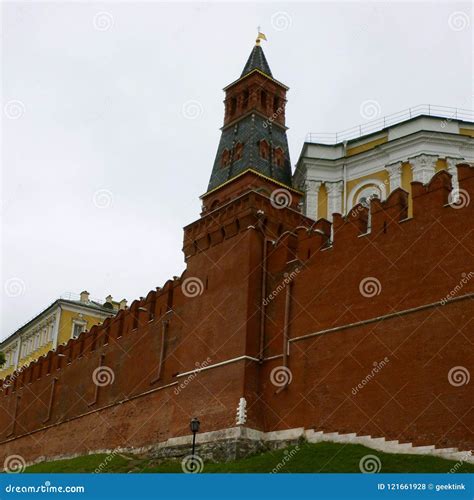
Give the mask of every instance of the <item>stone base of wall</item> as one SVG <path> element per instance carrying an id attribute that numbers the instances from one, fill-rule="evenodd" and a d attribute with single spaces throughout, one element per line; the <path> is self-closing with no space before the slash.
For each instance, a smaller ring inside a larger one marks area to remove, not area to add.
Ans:
<path id="1" fill-rule="evenodd" d="M 195 453 L 205 461 L 222 462 L 230 461 L 246 457 L 257 453 L 261 453 L 272 449 L 283 448 L 300 442 L 303 438 L 302 434 L 293 430 L 279 432 L 278 439 L 268 439 L 267 436 L 273 433 L 265 433 L 242 426 L 197 435 Z M 178 438 L 174 438 L 150 448 L 149 455 L 153 458 L 181 458 L 192 453 L 192 436 L 184 436 Z"/>
<path id="2" fill-rule="evenodd" d="M 414 446 L 410 443 L 400 443 L 396 441 L 387 441 L 383 438 L 375 438 L 353 434 L 326 433 L 300 428 L 270 432 L 263 432 L 242 426 L 197 434 L 195 452 L 203 461 L 220 462 L 230 461 L 271 450 L 284 448 L 297 445 L 304 441 L 312 443 L 325 442 L 334 442 L 352 444 L 361 444 L 372 449 L 388 453 L 431 455 L 451 460 L 474 463 L 474 457 L 471 452 L 461 452 L 454 448 L 437 449 L 433 446 Z M 192 434 L 169 439 L 163 442 L 139 448 L 125 448 L 93 450 L 89 453 L 117 454 L 122 453 L 135 454 L 157 460 L 175 459 L 179 460 L 191 454 L 192 448 Z M 46 460 L 51 461 L 76 457 L 77 454 L 51 457 Z M 32 463 L 45 461 L 44 456 Z"/>

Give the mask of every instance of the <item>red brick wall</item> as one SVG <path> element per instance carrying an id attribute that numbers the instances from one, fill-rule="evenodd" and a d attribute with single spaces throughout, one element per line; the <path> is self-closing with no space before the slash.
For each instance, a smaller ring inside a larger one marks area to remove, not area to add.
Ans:
<path id="1" fill-rule="evenodd" d="M 451 179 L 446 172 L 440 172 L 427 188 L 415 182 L 414 219 L 399 221 L 405 212 L 404 192 L 393 193 L 386 203 L 373 202 L 372 233 L 362 236 L 358 218 L 365 210 L 355 208 L 352 222 L 343 223 L 338 217 L 335 224 L 334 247 L 308 255 L 302 252 L 301 260 L 292 264 L 301 270 L 292 281 L 290 339 L 330 329 L 335 331 L 290 343 L 289 365 L 293 378 L 288 388 L 278 394 L 270 381 L 271 370 L 282 364 L 281 358 L 265 364 L 262 381 L 265 403 L 273 409 L 264 415 L 267 429 L 282 429 L 301 426 L 328 431 L 351 432 L 417 443 L 471 449 L 474 445 L 472 425 L 474 418 L 472 383 L 456 387 L 448 382 L 448 373 L 453 367 L 462 366 L 472 374 L 474 358 L 472 329 L 474 325 L 474 296 L 462 300 L 462 295 L 474 294 L 474 202 L 459 210 L 447 205 Z M 266 357 L 282 353 L 282 328 L 285 294 L 283 290 L 270 303 L 266 311 L 273 321 L 269 321 Z M 271 278 L 276 283 L 281 283 L 290 267 L 281 265 L 280 253 L 288 253 L 288 247 L 274 250 Z M 474 169 L 460 168 L 461 188 L 474 197 Z M 365 278 L 377 278 L 380 293 L 372 297 L 364 297 L 358 288 Z M 390 360 L 362 390 L 351 391 L 374 369 L 374 363 L 386 359 Z M 434 306 L 345 329 L 336 328 L 431 304 Z M 466 284 L 443 306 L 440 301 L 459 285 L 464 276 Z M 300 231 L 295 237 L 297 248 L 301 247 L 308 234 Z"/>
<path id="2" fill-rule="evenodd" d="M 450 183 L 449 175 L 440 171 L 427 188 L 414 182 L 414 219 L 399 221 L 406 215 L 406 194 L 397 190 L 386 202 L 372 201 L 372 232 L 361 237 L 367 218 L 366 210 L 358 206 L 346 220 L 335 216 L 333 247 L 327 247 L 328 222 L 319 221 L 316 225 L 292 209 L 275 209 L 263 195 L 251 192 L 185 228 L 184 249 L 187 272 L 116 316 L 24 370 L 0 397 L 0 461 L 9 454 L 19 454 L 29 461 L 41 456 L 81 453 L 98 449 L 147 445 L 188 433 L 189 418 L 199 415 L 203 432 L 235 426 L 235 412 L 240 396 L 248 400 L 248 426 L 266 431 L 299 427 L 382 436 L 403 441 L 471 449 L 474 445 L 471 383 L 457 387 L 448 382 L 448 371 L 459 365 L 473 373 L 472 329 L 474 322 L 473 297 L 461 298 L 474 293 L 474 278 L 467 281 L 444 306 L 439 302 L 458 286 L 464 273 L 474 272 L 473 202 L 459 209 L 447 205 Z M 260 354 L 263 233 L 273 242 L 268 243 L 266 298 L 288 277 L 291 282 L 289 326 L 291 383 L 280 391 L 271 381 L 271 370 L 282 365 L 286 286 L 274 295 L 265 308 L 264 335 L 264 358 L 263 362 L 244 360 L 203 371 L 196 376 L 177 376 L 189 371 L 245 355 L 256 359 Z M 114 383 L 97 389 L 91 374 L 101 365 L 113 370 Z M 459 169 L 461 187 L 474 200 L 474 171 L 466 166 Z M 360 293 L 360 284 L 365 278 L 376 278 L 380 293 L 370 298 Z M 361 389 L 353 393 L 353 389 L 386 357 L 386 365 Z M 298 340 L 302 336 L 330 329 L 334 331 Z M 52 399 L 52 378 L 58 379 Z"/>

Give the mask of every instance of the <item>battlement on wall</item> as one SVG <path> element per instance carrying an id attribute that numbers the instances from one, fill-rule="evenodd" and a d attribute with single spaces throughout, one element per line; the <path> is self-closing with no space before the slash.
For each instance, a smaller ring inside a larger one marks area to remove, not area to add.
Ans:
<path id="1" fill-rule="evenodd" d="M 360 204 L 355 206 L 345 218 L 335 213 L 333 224 L 323 218 L 314 222 L 294 210 L 286 208 L 275 208 L 263 194 L 251 191 L 193 223 L 185 227 L 184 251 L 187 258 L 203 251 L 256 225 L 262 212 L 265 220 L 265 228 L 269 236 L 273 236 L 272 261 L 273 267 L 283 269 L 287 263 L 296 260 L 303 262 L 313 257 L 316 252 L 329 250 L 336 251 L 341 246 L 349 245 L 361 236 L 373 238 L 392 231 L 395 226 L 407 222 L 408 192 L 398 188 L 384 201 L 372 199 L 369 208 Z M 67 344 L 59 346 L 53 351 L 6 377 L 0 389 L 7 395 L 69 365 L 86 354 L 109 344 L 119 342 L 121 338 L 147 326 L 151 322 L 160 320 L 171 311 L 178 294 L 181 302 L 186 299 L 181 289 L 186 272 L 181 276 L 167 281 L 163 287 L 149 292 L 146 296 L 134 301 L 128 309 L 120 311 L 115 317 L 106 319 L 103 324 L 94 326 L 76 339 L 70 339 Z M 414 220 L 428 220 L 446 210 L 461 210 L 473 207 L 468 202 L 474 199 L 474 169 L 472 165 L 458 164 L 459 204 L 449 199 L 452 189 L 450 173 L 439 171 L 426 186 L 418 182 L 412 182 Z"/>
<path id="2" fill-rule="evenodd" d="M 250 385 L 260 376 L 255 370 L 258 365 L 254 348 L 244 338 L 257 338 L 257 321 L 248 331 L 224 338 L 234 325 L 250 316 L 257 319 L 261 302 L 260 285 L 264 278 L 259 274 L 263 239 L 256 236 L 258 226 L 268 241 L 267 296 L 281 281 L 282 275 L 295 265 L 302 269 L 290 287 L 295 295 L 293 311 L 312 303 L 318 312 L 316 322 L 311 314 L 302 314 L 298 320 L 292 319 L 290 334 L 292 341 L 306 334 L 354 320 L 345 316 L 345 305 L 351 305 L 359 318 L 368 320 L 376 313 L 385 314 L 395 306 L 406 309 L 441 298 L 450 290 L 449 281 L 433 274 L 422 298 L 410 281 L 411 267 L 406 265 L 405 274 L 395 271 L 395 281 L 385 272 L 384 295 L 370 302 L 357 293 L 361 264 L 354 269 L 344 268 L 356 246 L 363 247 L 364 272 L 382 272 L 380 261 L 375 259 L 388 240 L 399 240 L 397 249 L 410 246 L 421 229 L 429 233 L 430 224 L 437 219 L 448 226 L 452 223 L 458 232 L 470 219 L 474 205 L 468 202 L 474 197 L 474 167 L 467 165 L 458 165 L 460 204 L 450 201 L 451 175 L 441 171 L 426 185 L 412 183 L 414 218 L 407 219 L 408 193 L 398 189 L 384 201 L 373 199 L 369 209 L 358 204 L 346 217 L 335 214 L 333 224 L 323 219 L 316 222 L 291 209 L 274 207 L 266 195 L 249 192 L 185 228 L 185 242 L 196 246 L 193 256 L 214 248 L 219 257 L 229 249 L 221 244 L 239 234 L 249 234 L 245 245 L 234 245 L 225 270 L 234 269 L 239 279 L 233 280 L 219 268 L 210 271 L 210 285 L 200 297 L 191 298 L 182 290 L 193 267 L 132 303 L 130 308 L 107 320 L 4 380 L 0 420 L 3 430 L 0 434 L 0 441 L 4 446 L 15 445 L 32 433 L 42 433 L 54 428 L 53 436 L 62 435 L 72 422 L 86 421 L 93 412 L 106 411 L 109 417 L 123 411 L 116 427 L 119 436 L 124 426 L 137 420 L 139 411 L 133 412 L 135 398 L 143 398 L 145 407 L 152 399 L 157 408 L 171 408 L 160 423 L 160 440 L 179 435 L 187 429 L 189 413 L 197 409 L 206 413 L 206 404 L 196 396 L 200 383 L 184 396 L 186 411 L 181 410 L 183 399 L 174 407 L 175 387 L 212 353 L 212 367 L 204 372 L 208 386 L 219 392 L 223 377 L 229 376 L 227 383 L 236 385 L 225 393 L 226 403 L 207 415 L 207 421 L 214 429 L 227 427 L 233 423 L 235 405 L 241 396 L 243 377 Z M 269 359 L 281 359 L 286 292 L 269 300 L 266 310 L 266 337 L 270 342 L 265 355 Z M 91 381 L 91 375 L 103 365 L 115 370 L 115 383 L 105 389 L 98 389 Z M 416 250 L 416 281 L 423 277 L 424 240 Z M 239 278 L 244 260 L 252 260 L 247 269 L 258 269 L 253 281 Z M 452 236 L 442 232 L 442 224 L 437 224 L 437 236 L 445 246 L 450 245 Z M 458 258 L 464 267 L 468 261 L 460 248 L 451 259 Z M 137 443 L 148 443 L 158 439 L 155 434 L 148 434 Z M 398 302 L 396 294 L 405 295 L 408 289 L 413 293 L 404 303 Z M 221 309 L 206 324 L 206 319 L 218 304 Z M 196 259 L 193 266 L 199 270 L 206 265 Z M 306 378 L 295 370 L 295 383 Z M 209 238 L 209 244 L 200 246 L 200 240 Z M 200 335 L 206 336 L 199 351 Z M 228 293 L 230 298 L 221 302 L 221 296 Z M 253 364 L 250 368 L 244 366 L 248 358 Z M 342 270 L 338 283 L 333 277 Z M 240 308 L 237 322 L 233 314 Z M 339 341 L 334 334 L 335 347 Z"/>
<path id="3" fill-rule="evenodd" d="M 412 182 L 413 217 L 408 218 L 408 203 L 409 193 L 401 188 L 394 190 L 386 200 L 372 199 L 369 207 L 362 204 L 355 205 L 346 217 L 335 212 L 332 223 L 325 219 L 320 219 L 309 226 L 299 226 L 285 232 L 275 241 L 272 250 L 272 263 L 278 268 L 283 269 L 287 263 L 296 260 L 303 262 L 313 257 L 316 252 L 331 250 L 337 252 L 339 248 L 354 245 L 360 237 L 376 239 L 382 235 L 398 230 L 401 226 L 411 221 L 423 223 L 444 215 L 447 210 L 454 212 L 473 209 L 474 203 L 474 179 L 474 166 L 462 163 L 457 165 L 459 188 L 453 193 L 451 174 L 444 170 L 440 171 L 434 175 L 429 183 L 425 185 L 420 182 Z"/>
<path id="4" fill-rule="evenodd" d="M 153 322 L 160 321 L 172 311 L 175 289 L 179 292 L 182 282 L 182 277 L 176 277 L 172 280 L 168 280 L 163 286 L 149 292 L 146 297 L 141 297 L 133 302 L 130 307 L 119 311 L 116 316 L 107 318 L 102 324 L 94 325 L 90 330 L 83 332 L 76 338 L 71 338 L 67 343 L 58 345 L 56 349 L 50 351 L 45 355 L 7 376 L 0 384 L 0 391 L 7 396 L 28 384 L 32 384 L 51 374 L 59 374 L 63 369 L 89 353 L 99 351 L 104 347 L 120 342 L 120 339 L 146 327 Z"/>
<path id="5" fill-rule="evenodd" d="M 312 221 L 299 212 L 285 205 L 279 207 L 272 203 L 269 197 L 255 190 L 252 190 L 238 197 L 225 205 L 220 207 L 184 228 L 184 236 L 183 251 L 186 259 L 206 250 L 242 232 L 247 231 L 250 226 L 255 226 L 263 216 L 265 223 L 265 232 L 269 238 L 278 238 L 284 231 L 301 225 L 307 227 L 312 225 Z M 292 195 L 288 192 L 287 197 Z"/>

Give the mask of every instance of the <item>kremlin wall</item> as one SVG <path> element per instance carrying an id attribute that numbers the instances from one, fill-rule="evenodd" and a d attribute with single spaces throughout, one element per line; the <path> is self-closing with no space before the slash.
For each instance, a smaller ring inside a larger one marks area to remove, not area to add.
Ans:
<path id="1" fill-rule="evenodd" d="M 472 329 L 474 325 L 474 202 L 474 167 L 462 162 L 457 165 L 457 186 L 464 197 L 457 203 L 451 203 L 451 173 L 439 170 L 428 183 L 411 182 L 412 217 L 408 217 L 409 193 L 398 187 L 384 200 L 373 198 L 368 205 L 357 205 L 346 215 L 315 221 L 299 212 L 301 192 L 287 185 L 288 203 L 278 204 L 268 190 L 283 190 L 285 174 L 275 180 L 271 170 L 237 168 L 225 178 L 214 176 L 209 197 L 204 196 L 201 218 L 184 228 L 185 271 L 136 301 L 131 306 L 5 379 L 0 397 L 0 461 L 11 455 L 20 455 L 28 462 L 105 450 L 162 450 L 162 454 L 172 454 L 170 443 L 188 442 L 190 418 L 199 417 L 198 454 L 201 436 L 212 436 L 219 447 L 236 427 L 266 433 L 299 429 L 367 435 L 416 445 L 467 450 L 474 448 L 473 384 L 468 381 L 474 362 Z M 252 450 L 248 439 L 240 439 L 222 453 L 229 459 Z M 264 67 L 251 68 L 261 54 L 257 51 L 248 73 L 234 84 L 238 86 Z"/>

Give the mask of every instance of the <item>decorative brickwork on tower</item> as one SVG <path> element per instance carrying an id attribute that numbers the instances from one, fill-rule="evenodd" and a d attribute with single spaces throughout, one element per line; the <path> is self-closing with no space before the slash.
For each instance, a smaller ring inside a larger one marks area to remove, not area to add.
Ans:
<path id="1" fill-rule="evenodd" d="M 268 179 L 264 183 L 268 191 L 268 180 L 274 180 L 270 192 L 280 186 L 292 189 L 291 168 L 285 122 L 285 112 L 287 87 L 273 78 L 262 48 L 257 44 L 252 51 L 240 78 L 225 88 L 225 114 L 222 134 L 208 187 L 208 191 L 203 197 L 205 211 L 212 210 L 230 200 L 228 182 L 233 179 L 249 171 L 253 174 Z M 242 192 L 246 186 L 242 186 Z"/>

